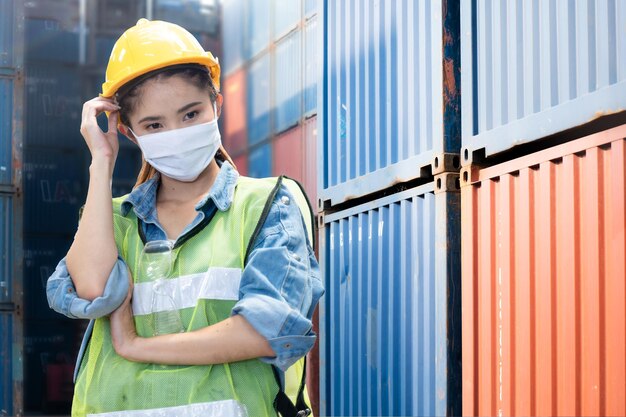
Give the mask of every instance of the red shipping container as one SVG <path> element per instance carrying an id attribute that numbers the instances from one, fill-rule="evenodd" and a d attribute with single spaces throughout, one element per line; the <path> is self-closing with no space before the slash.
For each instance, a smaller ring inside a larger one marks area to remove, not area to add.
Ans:
<path id="1" fill-rule="evenodd" d="M 463 353 L 463 415 L 626 415 L 626 236 L 626 170 L 626 125 L 624 125 L 517 159 L 484 169 L 463 168 L 462 173 L 462 299 Z"/>
<path id="2" fill-rule="evenodd" d="M 247 176 L 248 174 L 248 154 L 243 154 L 233 158 L 233 160 L 240 175 Z"/>
<path id="3" fill-rule="evenodd" d="M 281 134 L 274 139 L 273 148 L 273 170 L 274 175 L 286 175 L 300 182 L 303 182 L 303 142 L 302 127 L 298 124 L 297 126 Z"/>
<path id="4" fill-rule="evenodd" d="M 231 155 L 242 152 L 247 146 L 246 111 L 246 74 L 244 70 L 239 70 L 222 80 L 221 86 L 224 98 L 223 111 L 223 127 L 222 138 L 224 146 Z"/>

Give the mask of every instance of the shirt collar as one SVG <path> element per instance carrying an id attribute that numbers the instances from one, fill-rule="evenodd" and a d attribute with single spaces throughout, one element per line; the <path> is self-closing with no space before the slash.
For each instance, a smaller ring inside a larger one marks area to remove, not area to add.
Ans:
<path id="1" fill-rule="evenodd" d="M 217 176 L 211 188 L 205 197 L 196 204 L 195 209 L 199 211 L 211 200 L 219 211 L 227 211 L 230 207 L 239 175 L 238 173 L 228 161 L 224 161 L 221 165 Z M 125 218 L 132 208 L 137 216 L 142 219 L 146 219 L 156 209 L 156 196 L 160 179 L 160 174 L 157 174 L 142 184 L 133 189 L 121 205 L 121 213 Z"/>

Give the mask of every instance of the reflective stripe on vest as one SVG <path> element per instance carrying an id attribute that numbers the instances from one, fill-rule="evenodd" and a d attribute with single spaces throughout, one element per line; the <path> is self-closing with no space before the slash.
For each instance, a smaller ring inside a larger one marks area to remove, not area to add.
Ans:
<path id="1" fill-rule="evenodd" d="M 168 416 L 183 417 L 248 417 L 245 407 L 233 400 L 225 400 L 207 403 L 198 403 L 186 405 L 146 410 L 133 410 L 94 414 L 87 414 L 88 417 L 160 417 Z"/>
<path id="2" fill-rule="evenodd" d="M 137 316 L 165 311 L 177 310 L 194 307 L 198 304 L 198 299 L 217 300 L 238 300 L 239 289 L 242 273 L 241 269 L 234 268 L 210 267 L 207 272 L 182 276 L 177 278 L 164 280 L 160 283 L 152 282 L 137 283 L 134 287 L 132 301 L 133 314 Z M 159 285 L 159 294 L 155 293 L 155 285 Z M 172 298 L 167 297 L 161 294 L 172 294 Z"/>

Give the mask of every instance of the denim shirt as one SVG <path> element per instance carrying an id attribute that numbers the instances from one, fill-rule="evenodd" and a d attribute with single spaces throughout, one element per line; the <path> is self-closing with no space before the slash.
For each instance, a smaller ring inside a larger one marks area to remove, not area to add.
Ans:
<path id="1" fill-rule="evenodd" d="M 311 320 L 314 309 L 324 292 L 319 267 L 308 239 L 303 218 L 297 204 L 288 203 L 294 199 L 284 184 L 277 193 L 265 222 L 255 241 L 242 275 L 239 291 L 239 300 L 232 309 L 231 315 L 240 314 L 267 340 L 277 356 L 258 358 L 263 361 L 274 365 L 284 371 L 312 348 L 316 339 Z M 91 334 L 94 319 L 110 314 L 124 301 L 128 290 L 128 273 L 124 260 L 119 257 L 107 281 L 103 294 L 92 301 L 79 298 L 63 258 L 47 282 L 47 299 L 52 309 L 71 318 L 82 318 L 91 319 L 80 349 L 76 372 Z M 121 205 L 121 213 L 126 217 L 132 208 L 139 219 L 147 241 L 168 239 L 157 218 L 156 199 L 159 180 L 158 174 L 132 191 Z M 227 211 L 230 207 L 239 174 L 228 162 L 224 162 L 209 193 L 195 207 L 197 214 L 193 222 L 186 227 L 178 239 L 194 231 L 205 218 L 212 218 L 218 210 Z"/>

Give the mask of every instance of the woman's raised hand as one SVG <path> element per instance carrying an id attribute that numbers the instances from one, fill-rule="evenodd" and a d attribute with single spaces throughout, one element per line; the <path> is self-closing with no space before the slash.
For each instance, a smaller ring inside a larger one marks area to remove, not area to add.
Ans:
<path id="1" fill-rule="evenodd" d="M 112 99 L 97 97 L 85 102 L 83 107 L 80 131 L 88 146 L 92 156 L 92 160 L 98 160 L 102 159 L 107 161 L 113 166 L 118 153 L 119 145 L 117 134 L 117 127 L 119 116 L 119 107 Z M 106 111 L 109 112 L 108 123 L 108 132 L 103 132 L 98 125 L 97 120 L 97 116 Z"/>

